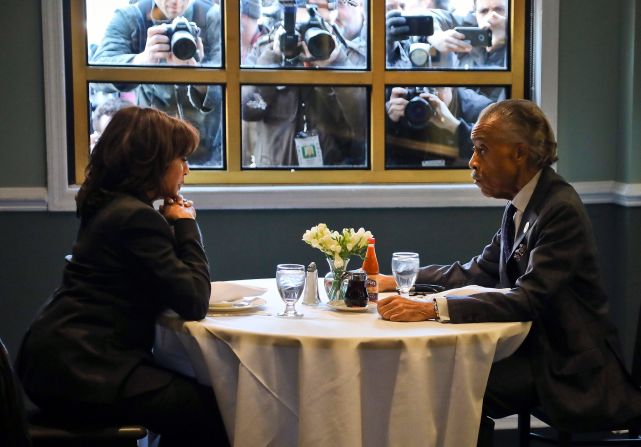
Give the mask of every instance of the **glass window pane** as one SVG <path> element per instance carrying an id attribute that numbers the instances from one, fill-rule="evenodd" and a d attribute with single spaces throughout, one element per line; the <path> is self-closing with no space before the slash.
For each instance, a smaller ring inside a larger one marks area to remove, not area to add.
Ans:
<path id="1" fill-rule="evenodd" d="M 130 65 L 153 66 L 183 65 L 221 67 L 221 6 L 208 0 L 190 0 L 162 1 L 143 0 L 132 2 L 128 0 L 86 0 L 88 59 L 90 65 Z"/>
<path id="2" fill-rule="evenodd" d="M 245 85 L 241 87 L 242 99 L 242 168 L 309 168 L 313 169 L 368 168 L 369 103 L 369 89 L 365 87 L 348 86 L 344 87 L 299 85 L 278 86 L 272 85 Z"/>
<path id="3" fill-rule="evenodd" d="M 157 109 L 190 122 L 199 130 L 201 139 L 199 147 L 189 158 L 191 168 L 224 168 L 222 145 L 224 140 L 222 120 L 223 88 L 219 85 L 155 84 L 131 84 L 89 83 L 90 119 L 90 147 L 93 147 L 110 118 L 118 109 L 131 104 Z"/>
<path id="4" fill-rule="evenodd" d="M 404 69 L 427 70 L 432 69 L 485 70 L 506 69 L 509 51 L 509 0 L 386 0 L 386 68 L 391 69 Z"/>
<path id="5" fill-rule="evenodd" d="M 368 43 L 367 0 L 292 0 L 288 1 L 262 0 L 262 8 L 260 0 L 241 1 L 240 29 L 241 33 L 241 68 L 285 68 L 312 69 L 317 68 L 340 69 L 366 69 L 368 65 Z"/>
<path id="6" fill-rule="evenodd" d="M 493 93 L 498 89 L 502 90 L 500 96 L 507 97 L 507 88 L 498 87 L 403 86 L 387 86 L 386 91 L 386 168 L 466 168 L 472 153 L 473 146 L 470 137 L 471 130 L 482 110 L 488 105 L 495 101 L 488 96 L 488 92 Z"/>

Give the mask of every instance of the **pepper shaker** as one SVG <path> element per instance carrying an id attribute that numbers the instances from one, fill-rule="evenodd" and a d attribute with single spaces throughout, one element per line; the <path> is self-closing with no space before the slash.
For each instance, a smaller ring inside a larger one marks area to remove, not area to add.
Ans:
<path id="1" fill-rule="evenodd" d="M 313 306 L 320 304 L 320 300 L 318 288 L 318 273 L 315 262 L 311 262 L 306 270 L 306 279 L 304 288 L 303 293 L 303 304 Z"/>

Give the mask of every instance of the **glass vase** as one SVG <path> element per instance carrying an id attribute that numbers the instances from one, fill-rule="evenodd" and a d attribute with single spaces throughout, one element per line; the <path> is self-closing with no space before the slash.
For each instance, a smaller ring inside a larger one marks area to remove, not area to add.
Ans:
<path id="1" fill-rule="evenodd" d="M 345 294 L 345 283 L 344 281 L 347 276 L 347 268 L 350 258 L 342 259 L 342 264 L 339 268 L 334 262 L 334 258 L 326 258 L 330 269 L 324 278 L 324 286 L 329 302 L 333 301 L 344 300 Z"/>

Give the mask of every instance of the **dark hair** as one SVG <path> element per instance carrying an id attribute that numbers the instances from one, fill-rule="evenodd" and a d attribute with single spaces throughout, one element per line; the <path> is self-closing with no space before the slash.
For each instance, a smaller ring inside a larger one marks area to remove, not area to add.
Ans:
<path id="1" fill-rule="evenodd" d="M 192 125 L 155 109 L 134 106 L 124 108 L 115 113 L 103 132 L 92 152 L 85 173 L 85 179 L 76 197 L 77 213 L 80 217 L 88 217 L 119 193 L 129 194 L 149 202 L 154 198 L 149 196 L 159 194 L 165 171 L 173 160 L 190 155 L 199 144 L 199 133 Z"/>
<path id="2" fill-rule="evenodd" d="M 521 99 L 510 99 L 491 104 L 482 111 L 477 122 L 498 121 L 505 136 L 511 141 L 525 144 L 528 148 L 528 161 L 531 166 L 541 168 L 551 165 L 558 160 L 557 151 L 557 143 L 552 128 L 543 111 L 532 101 Z"/>
<path id="3" fill-rule="evenodd" d="M 134 106 L 134 104 L 122 98 L 117 97 L 115 98 L 111 98 L 107 100 L 101 104 L 93 111 L 92 116 L 92 126 L 95 132 L 97 131 L 100 123 L 100 118 L 103 116 L 109 116 L 110 118 L 119 110 L 123 108 L 128 107 Z"/>

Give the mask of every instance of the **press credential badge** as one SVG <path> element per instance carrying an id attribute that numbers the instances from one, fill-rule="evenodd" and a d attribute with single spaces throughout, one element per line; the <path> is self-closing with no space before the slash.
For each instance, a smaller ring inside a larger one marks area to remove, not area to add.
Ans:
<path id="1" fill-rule="evenodd" d="M 304 167 L 322 167 L 323 165 L 322 153 L 319 139 L 317 134 L 314 134 L 303 136 L 299 134 L 295 139 L 296 150 L 299 166 Z"/>

